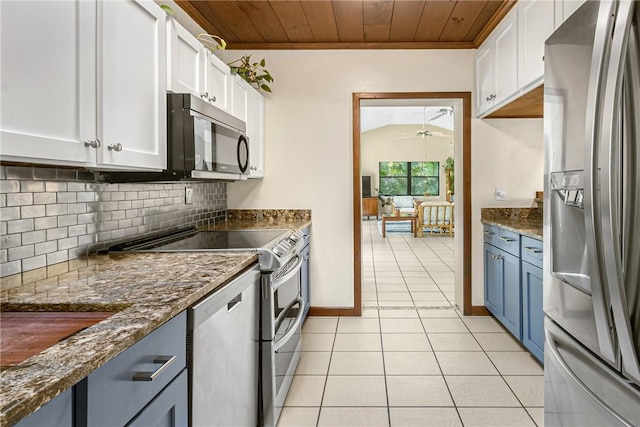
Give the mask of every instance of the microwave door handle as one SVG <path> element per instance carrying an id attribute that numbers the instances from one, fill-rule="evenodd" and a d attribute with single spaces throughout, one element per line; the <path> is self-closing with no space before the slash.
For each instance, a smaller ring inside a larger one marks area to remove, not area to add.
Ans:
<path id="1" fill-rule="evenodd" d="M 608 309 L 605 301 L 604 280 L 600 267 L 602 256 L 599 249 L 601 244 L 599 236 L 599 216 L 596 211 L 598 190 L 597 175 L 600 143 L 599 126 L 602 117 L 599 106 L 602 102 L 604 87 L 607 80 L 605 65 L 609 50 L 609 41 L 613 23 L 612 16 L 615 4 L 612 0 L 607 0 L 599 3 L 599 7 L 593 49 L 588 89 L 585 128 L 586 133 L 584 181 L 584 208 L 586 239 L 591 278 L 590 283 L 598 341 L 599 354 L 611 363 L 615 364 L 617 357 L 614 351 L 611 333 L 609 328 L 610 322 Z"/>
<path id="2" fill-rule="evenodd" d="M 304 315 L 304 302 L 300 296 L 298 296 L 289 309 L 284 311 L 289 311 L 297 304 L 299 304 L 299 308 L 294 324 L 289 329 L 279 340 L 274 343 L 273 348 L 274 351 L 278 351 L 282 346 L 286 344 L 300 326 Z"/>
<path id="3" fill-rule="evenodd" d="M 605 283 L 608 288 L 617 337 L 622 357 L 623 369 L 633 378 L 636 383 L 640 385 L 640 367 L 636 350 L 633 341 L 633 334 L 630 322 L 628 305 L 626 300 L 622 269 L 622 258 L 620 232 L 620 194 L 621 188 L 618 171 L 621 157 L 620 109 L 622 92 L 622 84 L 625 68 L 625 62 L 631 27 L 633 6 L 633 1 L 621 1 L 616 15 L 605 89 L 604 104 L 601 125 L 602 137 L 601 156 L 608 161 L 601 161 L 601 189 L 600 193 L 602 245 L 606 278 Z"/>

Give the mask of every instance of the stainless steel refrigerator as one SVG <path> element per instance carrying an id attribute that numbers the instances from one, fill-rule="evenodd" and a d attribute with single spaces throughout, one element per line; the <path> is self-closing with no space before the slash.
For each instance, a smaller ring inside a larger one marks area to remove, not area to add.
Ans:
<path id="1" fill-rule="evenodd" d="M 545 139 L 544 268 L 545 352 L 545 426 L 595 426 L 640 425 L 640 197 L 640 1 L 586 1 L 545 43 L 544 133 Z"/>

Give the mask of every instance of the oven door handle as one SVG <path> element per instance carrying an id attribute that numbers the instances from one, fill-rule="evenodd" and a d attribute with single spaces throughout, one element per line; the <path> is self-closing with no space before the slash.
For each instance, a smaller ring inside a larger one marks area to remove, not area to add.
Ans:
<path id="1" fill-rule="evenodd" d="M 294 267 L 288 272 L 283 276 L 272 282 L 272 291 L 276 291 L 283 283 L 285 283 L 300 271 L 303 262 L 303 258 L 299 255 L 297 255 L 298 259 Z"/>
<path id="2" fill-rule="evenodd" d="M 273 347 L 273 351 L 277 351 L 286 344 L 300 326 L 302 322 L 304 314 L 304 301 L 299 295 L 296 299 L 287 309 L 283 311 L 284 313 L 288 312 L 297 304 L 299 304 L 299 310 L 295 321 L 293 325 L 278 341 L 274 342 Z"/>

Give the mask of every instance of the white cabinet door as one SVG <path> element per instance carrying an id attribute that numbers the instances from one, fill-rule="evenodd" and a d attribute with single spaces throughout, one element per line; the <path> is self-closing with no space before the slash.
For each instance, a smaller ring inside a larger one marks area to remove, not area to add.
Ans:
<path id="1" fill-rule="evenodd" d="M 202 44 L 181 25 L 175 19 L 169 18 L 166 25 L 167 33 L 167 91 L 175 93 L 190 93 L 200 97 L 204 92 L 206 50 Z"/>
<path id="2" fill-rule="evenodd" d="M 249 178 L 264 178 L 264 152 L 265 148 L 264 129 L 265 125 L 264 118 L 264 98 L 262 94 L 251 86 L 248 91 L 247 135 L 249 138 L 249 157 L 250 161 Z"/>
<path id="3" fill-rule="evenodd" d="M 544 73 L 544 42 L 550 36 L 554 29 L 554 3 L 547 0 L 525 0 L 518 3 L 516 7 L 518 8 L 519 50 L 518 70 L 519 84 L 519 88 L 525 88 L 530 85 L 539 83 L 543 77 Z"/>
<path id="4" fill-rule="evenodd" d="M 95 23 L 96 3 L 79 0 L 61 2 L 41 1 L 0 1 L 0 100 L 2 113 L 0 117 L 0 155 L 3 160 L 69 165 L 95 164 L 95 149 L 86 147 L 83 142 L 96 139 L 95 66 Z"/>
<path id="5" fill-rule="evenodd" d="M 97 156 L 100 167 L 114 169 L 140 169 L 159 170 L 166 167 L 166 131 L 165 12 L 151 0 L 123 0 L 98 2 L 98 136 L 102 143 Z"/>
<path id="6" fill-rule="evenodd" d="M 514 13 L 507 15 L 496 30 L 494 41 L 495 71 L 495 104 L 499 103 L 517 92 L 518 88 L 518 52 L 517 15 Z"/>
<path id="7" fill-rule="evenodd" d="M 493 40 L 487 40 L 477 51 L 475 60 L 476 88 L 477 98 L 476 102 L 477 116 L 486 111 L 493 105 L 496 96 L 495 91 L 494 61 Z"/>
<path id="8" fill-rule="evenodd" d="M 222 61 L 213 54 L 207 51 L 207 63 L 205 73 L 205 92 L 209 101 L 219 108 L 230 113 L 231 79 L 230 68 Z"/>
<path id="9" fill-rule="evenodd" d="M 248 94 L 250 88 L 249 84 L 237 75 L 232 76 L 231 105 L 231 114 L 242 121 L 247 122 Z"/>
<path id="10" fill-rule="evenodd" d="M 555 0 L 555 28 L 559 27 L 562 23 L 568 19 L 579 7 L 588 0 Z"/>

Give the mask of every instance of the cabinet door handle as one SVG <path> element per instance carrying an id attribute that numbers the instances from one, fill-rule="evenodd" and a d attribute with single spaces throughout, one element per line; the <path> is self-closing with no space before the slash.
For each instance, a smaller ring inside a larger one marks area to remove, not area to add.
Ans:
<path id="1" fill-rule="evenodd" d="M 544 252 L 540 249 L 533 247 L 525 247 L 525 249 L 533 253 L 541 253 Z"/>
<path id="2" fill-rule="evenodd" d="M 500 239 L 506 242 L 513 242 L 516 240 L 514 239 L 508 238 L 500 236 L 499 239 Z"/>
<path id="3" fill-rule="evenodd" d="M 201 98 L 208 99 L 209 97 L 208 92 L 205 92 L 201 94 Z"/>
<path id="4" fill-rule="evenodd" d="M 100 141 L 97 139 L 95 140 L 88 140 L 84 141 L 84 146 L 96 149 L 100 147 L 101 145 Z"/>
<path id="5" fill-rule="evenodd" d="M 171 365 L 176 361 L 177 356 L 173 355 L 174 356 L 159 356 L 154 359 L 153 363 L 162 365 L 152 372 L 137 372 L 133 377 L 133 381 L 153 381 L 157 377 Z"/>
<path id="6" fill-rule="evenodd" d="M 122 144 L 118 143 L 116 144 L 109 144 L 107 147 L 109 151 L 121 152 L 123 149 L 123 148 Z"/>

